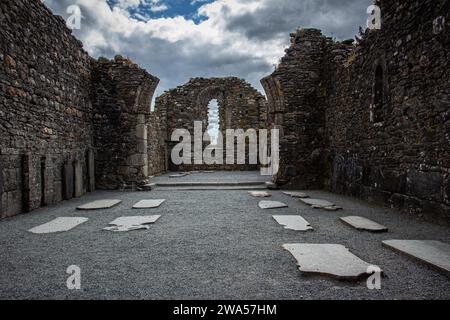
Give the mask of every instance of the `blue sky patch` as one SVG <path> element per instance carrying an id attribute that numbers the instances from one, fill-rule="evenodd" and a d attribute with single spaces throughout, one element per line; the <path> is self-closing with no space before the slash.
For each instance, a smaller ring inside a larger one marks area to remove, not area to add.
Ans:
<path id="1" fill-rule="evenodd" d="M 144 21 L 151 19 L 164 18 L 169 18 L 178 16 L 182 16 L 189 20 L 193 20 L 196 24 L 206 20 L 206 17 L 198 16 L 196 11 L 203 5 L 214 2 L 216 0 L 158 0 L 160 1 L 145 0 L 137 7 L 128 7 L 127 10 L 133 18 Z M 119 6 L 120 0 L 106 0 L 110 7 Z"/>

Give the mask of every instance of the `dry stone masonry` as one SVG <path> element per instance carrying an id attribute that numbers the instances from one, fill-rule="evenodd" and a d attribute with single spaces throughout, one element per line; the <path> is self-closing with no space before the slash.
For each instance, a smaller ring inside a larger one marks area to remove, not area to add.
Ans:
<path id="1" fill-rule="evenodd" d="M 361 35 L 358 44 L 340 43 L 322 35 L 319 30 L 301 29 L 291 35 L 291 46 L 275 72 L 262 80 L 269 101 L 268 112 L 269 126 L 282 128 L 281 148 L 281 167 L 275 181 L 286 188 L 328 188 L 335 192 L 351 195 L 399 208 L 411 213 L 450 220 L 450 52 L 450 1 L 405 1 L 378 1 L 382 14 L 382 30 L 368 30 Z M 433 27 L 437 20 L 446 22 L 439 28 Z"/>
<path id="2" fill-rule="evenodd" d="M 215 98 L 219 105 L 220 133 L 228 129 L 280 129 L 280 170 L 269 187 L 296 190 L 323 188 L 399 208 L 407 212 L 450 222 L 450 2 L 445 0 L 401 1 L 377 1 L 382 13 L 382 29 L 362 31 L 354 45 L 350 41 L 338 42 L 313 29 L 300 29 L 291 34 L 291 44 L 274 73 L 261 80 L 267 99 L 243 80 L 236 78 L 194 78 L 184 85 L 166 92 L 157 99 L 154 113 L 149 108 L 159 79 L 140 68 L 129 59 L 119 56 L 112 60 L 91 58 L 66 26 L 63 18 L 53 15 L 39 0 L 1 0 L 0 8 L 0 217 L 6 217 L 83 195 L 96 189 L 113 189 L 146 185 L 150 176 L 166 171 L 207 170 L 254 170 L 258 165 L 174 165 L 169 158 L 175 143 L 170 141 L 174 129 L 186 129 L 193 133 L 195 120 L 203 122 L 203 132 L 208 128 L 208 104 Z"/>
<path id="3" fill-rule="evenodd" d="M 266 98 L 242 79 L 230 77 L 228 78 L 194 78 L 184 85 L 171 90 L 158 97 L 156 103 L 157 110 L 166 118 L 167 124 L 166 138 L 168 143 L 168 154 L 170 155 L 172 149 L 178 142 L 170 142 L 172 133 L 176 129 L 187 129 L 192 135 L 194 132 L 194 121 L 199 121 L 203 123 L 203 133 L 208 129 L 208 104 L 214 99 L 218 101 L 220 131 L 225 139 L 227 129 L 264 129 L 266 125 Z M 169 161 L 169 168 L 174 171 L 181 170 L 203 170 L 207 169 L 224 170 L 253 170 L 258 168 L 246 161 L 247 165 L 241 165 L 235 164 L 210 166 L 200 165 L 175 165 Z M 205 147 L 210 144 L 206 143 Z"/>
<path id="4" fill-rule="evenodd" d="M 160 145 L 160 115 L 150 113 L 150 103 L 159 80 L 138 67 L 129 60 L 118 56 L 113 62 L 105 59 L 94 60 L 82 49 L 82 43 L 74 38 L 61 17 L 55 16 L 40 1 L 6 0 L 0 2 L 0 164 L 1 218 L 28 211 L 63 200 L 79 197 L 96 188 L 113 189 L 123 184 L 144 183 L 150 174 L 163 171 L 165 167 L 164 145 Z"/>

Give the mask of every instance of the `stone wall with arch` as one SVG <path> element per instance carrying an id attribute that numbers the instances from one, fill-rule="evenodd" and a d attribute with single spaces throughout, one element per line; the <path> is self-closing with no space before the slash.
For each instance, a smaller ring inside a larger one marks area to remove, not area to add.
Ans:
<path id="1" fill-rule="evenodd" d="M 367 30 L 360 33 L 357 43 L 338 42 L 313 29 L 300 29 L 291 35 L 291 46 L 274 73 L 262 80 L 269 102 L 268 113 L 269 125 L 281 127 L 281 167 L 275 181 L 287 188 L 322 188 L 399 208 L 408 213 L 430 219 L 450 220 L 450 67 L 450 2 L 445 0 L 395 1 L 376 1 L 381 9 L 382 26 L 380 30 Z"/>
<path id="2" fill-rule="evenodd" d="M 173 131 L 177 129 L 186 129 L 193 134 L 195 121 L 201 121 L 205 132 L 208 126 L 208 105 L 211 100 L 217 100 L 219 107 L 220 129 L 224 138 L 226 129 L 260 129 L 266 127 L 267 113 L 267 103 L 264 96 L 244 80 L 234 77 L 224 78 L 193 78 L 186 84 L 166 92 L 156 99 L 156 110 L 165 118 L 167 125 L 166 137 L 168 146 L 168 158 L 170 158 L 171 150 L 178 143 L 170 141 Z M 208 169 L 221 170 L 257 170 L 257 165 L 225 165 L 193 165 L 169 166 L 169 169 L 182 171 Z"/>

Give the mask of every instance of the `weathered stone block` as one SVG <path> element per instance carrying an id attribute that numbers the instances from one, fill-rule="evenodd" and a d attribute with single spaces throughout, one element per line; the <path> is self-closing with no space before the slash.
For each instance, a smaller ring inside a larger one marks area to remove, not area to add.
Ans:
<path id="1" fill-rule="evenodd" d="M 433 172 L 424 172 L 412 170 L 407 175 L 407 195 L 413 195 L 419 198 L 428 199 L 438 201 L 443 201 L 442 197 L 443 185 L 443 176 L 441 173 Z"/>
<path id="2" fill-rule="evenodd" d="M 81 161 L 78 160 L 74 162 L 74 195 L 76 198 L 80 197 L 84 194 L 83 173 L 83 167 Z"/>
<path id="3" fill-rule="evenodd" d="M 74 196 L 74 167 L 72 163 L 68 162 L 64 164 L 63 169 L 63 196 L 64 200 L 69 200 L 73 198 Z"/>
<path id="4" fill-rule="evenodd" d="M 95 159 L 94 152 L 91 148 L 88 152 L 87 168 L 88 174 L 88 191 L 91 192 L 95 191 Z"/>
<path id="5" fill-rule="evenodd" d="M 4 217 L 3 216 L 5 210 L 6 204 L 4 204 L 4 198 L 3 200 L 4 190 L 4 182 L 3 167 L 1 163 L 0 164 L 0 217 Z"/>

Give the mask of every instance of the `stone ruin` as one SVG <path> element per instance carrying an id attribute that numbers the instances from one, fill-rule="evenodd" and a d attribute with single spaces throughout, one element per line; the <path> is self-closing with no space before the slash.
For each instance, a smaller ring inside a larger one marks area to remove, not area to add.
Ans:
<path id="1" fill-rule="evenodd" d="M 170 170 L 198 170 L 206 166 L 174 166 L 169 157 L 173 144 L 169 138 L 174 128 L 192 129 L 194 121 L 202 121 L 206 130 L 208 123 L 208 104 L 213 98 L 219 102 L 220 129 L 277 128 L 281 130 L 281 168 L 273 181 L 287 189 L 323 188 L 395 207 L 433 219 L 450 221 L 450 80 L 448 64 L 450 60 L 450 5 L 448 0 L 398 1 L 377 1 L 382 10 L 383 29 L 362 31 L 356 44 L 334 41 L 315 29 L 299 29 L 291 35 L 291 44 L 274 73 L 262 80 L 267 99 L 243 80 L 235 78 L 197 78 L 158 97 L 155 111 L 151 113 L 150 104 L 159 80 L 126 58 L 118 56 L 113 60 L 91 58 L 83 49 L 81 42 L 74 38 L 61 17 L 55 16 L 39 0 L 2 0 L 0 7 L 0 217 L 8 217 L 100 189 L 116 189 L 124 185 L 145 183 L 151 175 Z M 256 166 L 225 165 L 213 167 L 219 170 L 251 170 Z"/>
<path id="2" fill-rule="evenodd" d="M 188 129 L 190 132 L 194 132 L 194 121 L 202 121 L 204 132 L 208 126 L 208 105 L 211 100 L 216 99 L 219 107 L 219 130 L 225 139 L 227 129 L 264 129 L 267 123 L 266 114 L 267 103 L 265 97 L 243 80 L 232 77 L 227 78 L 213 78 L 209 79 L 201 78 L 192 79 L 186 84 L 165 93 L 156 99 L 156 108 L 166 120 L 166 131 L 164 135 L 168 143 L 168 155 L 177 142 L 171 142 L 171 135 L 174 130 L 180 128 Z M 258 166 L 249 164 L 243 165 L 234 164 L 212 165 L 174 165 L 168 156 L 168 168 L 173 171 L 200 170 L 256 170 Z M 248 159 L 248 149 L 246 158 Z"/>

